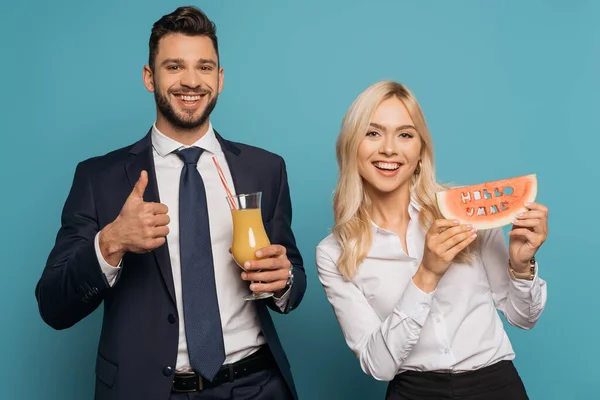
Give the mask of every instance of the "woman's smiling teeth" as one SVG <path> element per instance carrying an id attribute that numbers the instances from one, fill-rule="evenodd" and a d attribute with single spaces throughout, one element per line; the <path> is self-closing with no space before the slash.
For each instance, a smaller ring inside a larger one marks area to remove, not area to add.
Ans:
<path id="1" fill-rule="evenodd" d="M 382 170 L 391 171 L 397 170 L 401 165 L 400 163 L 392 162 L 374 162 L 373 165 L 377 168 Z"/>

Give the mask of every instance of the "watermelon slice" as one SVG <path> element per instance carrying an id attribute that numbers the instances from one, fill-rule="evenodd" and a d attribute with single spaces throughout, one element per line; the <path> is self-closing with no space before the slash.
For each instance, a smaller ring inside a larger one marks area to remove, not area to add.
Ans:
<path id="1" fill-rule="evenodd" d="M 519 213 L 527 210 L 523 203 L 534 202 L 537 194 L 537 178 L 535 174 L 521 176 L 466 186 L 461 186 L 442 191 L 436 193 L 437 203 L 444 218 L 458 220 L 463 224 L 471 224 L 480 230 L 496 228 L 509 224 L 515 217 Z"/>

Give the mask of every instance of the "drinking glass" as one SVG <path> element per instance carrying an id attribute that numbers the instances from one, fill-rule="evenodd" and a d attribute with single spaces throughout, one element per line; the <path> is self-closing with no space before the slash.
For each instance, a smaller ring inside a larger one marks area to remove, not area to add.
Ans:
<path id="1" fill-rule="evenodd" d="M 261 213 L 261 204 L 262 192 L 254 192 L 256 193 L 240 194 L 226 197 L 231 210 L 233 225 L 232 255 L 239 267 L 245 270 L 244 263 L 247 261 L 258 260 L 254 253 L 260 249 L 269 246 L 270 242 L 265 230 L 262 220 Z M 273 296 L 274 292 L 253 292 L 243 298 L 246 300 L 257 300 L 267 298 Z"/>

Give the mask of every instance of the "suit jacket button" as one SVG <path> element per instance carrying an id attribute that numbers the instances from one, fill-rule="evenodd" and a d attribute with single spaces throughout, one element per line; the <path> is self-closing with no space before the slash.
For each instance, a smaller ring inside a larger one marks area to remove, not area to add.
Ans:
<path id="1" fill-rule="evenodd" d="M 164 376 L 168 376 L 167 377 L 172 375 L 173 371 L 172 367 L 168 366 L 164 368 L 163 371 Z"/>
<path id="2" fill-rule="evenodd" d="M 168 316 L 168 321 L 172 324 L 174 324 L 177 320 L 175 316 L 176 315 L 170 314 Z"/>

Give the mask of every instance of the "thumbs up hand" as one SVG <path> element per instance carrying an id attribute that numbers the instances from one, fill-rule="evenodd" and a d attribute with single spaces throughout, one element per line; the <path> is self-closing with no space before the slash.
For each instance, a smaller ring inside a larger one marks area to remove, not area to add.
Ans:
<path id="1" fill-rule="evenodd" d="M 148 175 L 146 171 L 142 171 L 138 180 L 116 219 L 102 230 L 99 236 L 99 243 L 102 256 L 110 265 L 117 266 L 126 252 L 131 252 L 140 254 L 151 251 L 164 244 L 169 230 L 168 226 L 170 219 L 167 214 L 168 210 L 166 205 L 160 203 L 144 202 L 143 197 L 148 181 Z"/>

